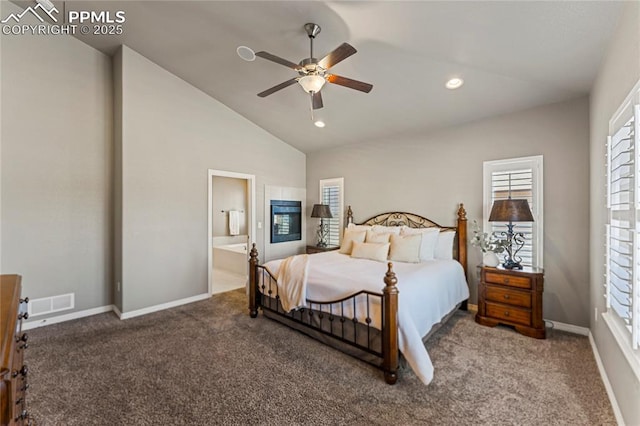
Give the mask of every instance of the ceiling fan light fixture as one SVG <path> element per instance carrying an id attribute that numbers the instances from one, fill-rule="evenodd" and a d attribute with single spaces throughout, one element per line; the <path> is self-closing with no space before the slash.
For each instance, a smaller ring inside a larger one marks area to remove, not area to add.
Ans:
<path id="1" fill-rule="evenodd" d="M 445 85 L 446 88 L 452 90 L 460 88 L 464 83 L 464 79 L 456 77 L 448 80 Z"/>
<path id="2" fill-rule="evenodd" d="M 319 75 L 307 75 L 300 78 L 298 82 L 307 93 L 318 93 L 322 88 L 326 82 L 325 78 Z"/>

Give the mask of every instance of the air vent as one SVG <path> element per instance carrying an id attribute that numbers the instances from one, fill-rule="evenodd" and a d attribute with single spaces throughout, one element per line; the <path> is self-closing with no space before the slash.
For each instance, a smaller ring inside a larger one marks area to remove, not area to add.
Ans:
<path id="1" fill-rule="evenodd" d="M 74 293 L 68 293 L 70 294 L 59 295 L 45 298 L 31 299 L 28 304 L 28 312 L 30 317 L 38 316 L 57 312 L 72 309 L 74 308 Z"/>

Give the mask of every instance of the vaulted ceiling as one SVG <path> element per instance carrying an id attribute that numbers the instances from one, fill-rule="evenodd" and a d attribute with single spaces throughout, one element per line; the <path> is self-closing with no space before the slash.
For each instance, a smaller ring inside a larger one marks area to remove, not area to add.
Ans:
<path id="1" fill-rule="evenodd" d="M 346 144 L 380 140 L 392 142 L 397 136 L 418 135 L 433 130 L 540 105 L 571 99 L 588 94 L 621 11 L 621 2 L 514 1 L 508 2 L 463 1 L 447 2 L 362 1 L 332 2 L 306 1 L 73 1 L 66 1 L 66 8 L 90 10 L 126 11 L 123 35 L 79 36 L 83 41 L 108 54 L 113 53 L 119 44 L 124 44 L 205 92 L 282 140 L 305 152 Z M 264 50 L 293 62 L 309 57 L 309 42 L 302 25 L 308 22 L 318 23 L 323 29 L 314 42 L 315 55 L 319 59 L 345 41 L 359 51 L 333 68 L 334 73 L 374 84 L 369 95 L 328 83 L 322 90 L 324 107 L 314 114 L 326 122 L 326 128 L 314 127 L 311 117 L 309 96 L 296 84 L 262 99 L 256 94 L 297 75 L 293 70 L 260 58 L 252 62 L 241 60 L 235 49 L 242 44 L 256 51 Z M 462 77 L 466 83 L 459 90 L 447 90 L 443 84 L 452 76 Z"/>

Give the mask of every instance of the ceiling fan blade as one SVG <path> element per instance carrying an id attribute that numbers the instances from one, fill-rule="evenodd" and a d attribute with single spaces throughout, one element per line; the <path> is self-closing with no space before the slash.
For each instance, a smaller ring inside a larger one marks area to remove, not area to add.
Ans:
<path id="1" fill-rule="evenodd" d="M 314 110 L 323 108 L 323 104 L 322 97 L 320 92 L 314 92 L 312 98 L 312 105 Z"/>
<path id="2" fill-rule="evenodd" d="M 255 55 L 260 57 L 296 70 L 299 71 L 303 69 L 301 66 L 285 59 L 279 57 L 264 51 L 260 51 L 255 53 Z"/>
<path id="3" fill-rule="evenodd" d="M 346 87 L 368 93 L 373 89 L 373 85 L 359 81 L 340 76 L 333 74 L 329 74 L 326 78 L 328 82 Z"/>
<path id="4" fill-rule="evenodd" d="M 318 65 L 325 69 L 328 69 L 357 52 L 355 48 L 347 43 L 344 43 L 328 54 L 318 62 Z"/>
<path id="5" fill-rule="evenodd" d="M 285 88 L 293 84 L 297 83 L 297 78 L 293 78 L 277 85 L 258 94 L 259 97 L 265 97 L 275 92 Z"/>

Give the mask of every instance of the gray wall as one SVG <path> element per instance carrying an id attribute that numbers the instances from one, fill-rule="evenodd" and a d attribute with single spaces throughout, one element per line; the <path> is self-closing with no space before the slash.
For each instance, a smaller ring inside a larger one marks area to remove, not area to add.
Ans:
<path id="1" fill-rule="evenodd" d="M 75 310 L 82 310 L 111 304 L 111 258 L 112 118 L 111 65 L 108 57 L 72 37 L 64 36 L 2 36 L 1 223 L 1 273 L 18 273 L 23 275 L 23 293 L 33 299 L 75 292 Z M 1 1 L 1 16 L 21 10 L 11 3 Z"/>
<path id="2" fill-rule="evenodd" d="M 640 383 L 623 355 L 604 320 L 595 315 L 595 308 L 601 313 L 605 310 L 605 301 L 603 297 L 604 254 L 606 213 L 605 202 L 605 163 L 606 141 L 608 133 L 608 122 L 634 85 L 640 78 L 640 2 L 630 2 L 625 5 L 617 31 L 604 59 L 591 95 L 591 141 L 590 145 L 591 161 L 591 174 L 590 185 L 591 195 L 590 248 L 591 294 L 589 314 L 591 331 L 626 424 L 631 425 L 640 425 Z"/>
<path id="3" fill-rule="evenodd" d="M 409 211 L 424 215 L 443 225 L 455 225 L 457 203 L 464 202 L 469 220 L 482 219 L 482 161 L 543 154 L 544 158 L 544 262 L 545 271 L 544 318 L 586 327 L 589 323 L 588 217 L 589 115 L 588 98 L 569 101 L 493 118 L 424 135 L 386 140 L 311 153 L 307 157 L 307 203 L 318 200 L 318 179 L 344 176 L 345 205 L 352 205 L 356 222 L 389 210 Z M 477 299 L 475 265 L 481 263 L 480 252 L 469 245 L 470 254 L 469 263 L 473 304 Z M 314 229 L 307 227 L 308 238 L 313 238 Z"/>
<path id="4" fill-rule="evenodd" d="M 122 89 L 122 187 L 122 225 L 117 231 L 122 237 L 122 261 L 120 281 L 122 285 L 123 313 L 207 293 L 207 202 L 208 168 L 256 175 L 256 220 L 264 222 L 264 185 L 305 186 L 305 155 L 258 127 L 207 95 L 125 46 L 120 50 Z M 262 233 L 257 233 L 258 250 L 265 248 Z"/>
<path id="5" fill-rule="evenodd" d="M 247 221 L 248 213 L 248 196 L 247 179 L 242 179 L 218 176 L 212 178 L 213 193 L 212 198 L 213 209 L 212 214 L 212 232 L 214 237 L 230 236 L 229 229 L 228 210 L 236 210 L 240 211 L 240 235 L 248 235 Z"/>

